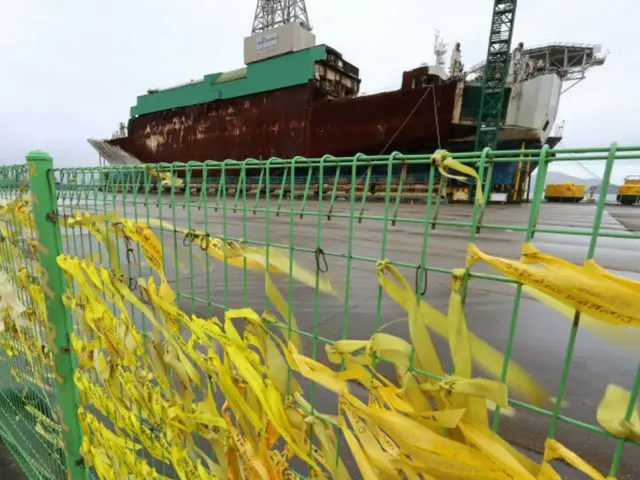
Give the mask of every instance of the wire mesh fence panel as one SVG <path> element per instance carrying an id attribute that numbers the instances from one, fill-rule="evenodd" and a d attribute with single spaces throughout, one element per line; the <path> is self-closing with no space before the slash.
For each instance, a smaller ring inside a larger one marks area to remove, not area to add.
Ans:
<path id="1" fill-rule="evenodd" d="M 43 291 L 40 284 L 41 271 L 37 262 L 38 243 L 33 218 L 29 215 L 30 200 L 28 194 L 26 165 L 0 167 L 0 206 L 1 217 L 0 234 L 0 275 L 2 311 L 0 361 L 0 435 L 4 443 L 21 467 L 30 478 L 66 478 L 66 469 L 61 437 L 60 417 L 54 389 L 53 358 L 49 344 Z"/>
<path id="2" fill-rule="evenodd" d="M 615 420 L 634 426 L 633 411 L 640 387 L 635 316 L 629 314 L 622 326 L 608 326 L 602 309 L 572 308 L 582 292 L 558 288 L 552 279 L 525 266 L 537 262 L 560 278 L 575 265 L 592 258 L 611 272 L 627 294 L 639 289 L 633 278 L 640 228 L 623 229 L 605 208 L 613 164 L 640 158 L 640 148 L 610 146 L 604 149 L 519 151 L 375 157 L 252 160 L 127 167 L 55 169 L 49 172 L 49 185 L 56 198 L 62 253 L 57 262 L 69 281 L 64 301 L 73 321 L 73 346 L 78 358 L 75 382 L 80 393 L 79 419 L 84 433 L 83 454 L 92 473 L 106 479 L 127 471 L 143 478 L 240 478 L 240 470 L 254 478 L 370 478 L 468 477 L 479 478 L 555 478 L 539 466 L 556 457 L 576 463 L 564 446 L 600 471 L 623 479 L 640 475 L 629 451 L 639 446 L 632 427 L 625 431 L 613 428 L 599 407 L 605 391 L 616 397 Z M 542 202 L 549 161 L 605 162 L 599 201 L 594 205 L 554 205 Z M 537 173 L 531 186 L 532 202 L 526 206 L 488 205 L 493 180 L 524 171 Z M 445 188 L 467 188 L 470 203 L 450 204 Z M 552 463 L 564 478 L 573 474 L 567 465 Z"/>

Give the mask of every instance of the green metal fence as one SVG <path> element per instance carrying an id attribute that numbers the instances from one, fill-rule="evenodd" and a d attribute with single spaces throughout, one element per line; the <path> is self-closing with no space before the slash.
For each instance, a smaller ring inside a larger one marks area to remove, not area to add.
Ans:
<path id="1" fill-rule="evenodd" d="M 469 205 L 445 205 L 436 192 L 441 180 L 428 155 L 369 156 L 253 160 L 159 165 L 159 170 L 171 173 L 172 179 L 162 190 L 145 167 L 54 168 L 46 155 L 33 153 L 27 166 L 2 167 L 0 190 L 0 196 L 10 202 L 30 190 L 35 221 L 31 239 L 27 229 L 2 230 L 0 264 L 21 294 L 21 302 L 37 316 L 43 304 L 35 304 L 20 287 L 20 276 L 45 286 L 46 318 L 54 337 L 54 353 L 47 349 L 46 329 L 35 320 L 28 327 L 29 337 L 11 341 L 6 329 L 2 334 L 0 413 L 0 436 L 29 478 L 84 478 L 93 472 L 80 457 L 81 432 L 76 414 L 79 393 L 74 385 L 70 335 L 78 322 L 64 305 L 65 277 L 54 259 L 58 253 L 72 254 L 111 268 L 113 259 L 101 243 L 81 228 L 64 226 L 78 211 L 93 214 L 115 212 L 134 221 L 163 220 L 152 227 L 161 241 L 168 281 L 178 297 L 180 309 L 208 318 L 230 308 L 270 309 L 261 275 L 216 262 L 202 252 L 197 239 L 183 235 L 182 228 L 265 248 L 283 253 L 317 273 L 329 273 L 342 294 L 340 301 L 323 295 L 318 289 L 301 288 L 289 277 L 277 281 L 299 324 L 297 333 L 303 337 L 306 354 L 326 363 L 323 345 L 345 338 L 365 339 L 381 329 L 407 337 L 405 322 L 392 322 L 401 315 L 385 298 L 374 277 L 376 261 L 387 258 L 415 283 L 416 298 L 427 298 L 431 304 L 445 310 L 452 269 L 464 267 L 467 242 L 476 242 L 494 254 L 517 259 L 521 243 L 543 236 L 546 244 L 558 237 L 586 247 L 586 258 L 594 258 L 601 239 L 640 242 L 640 232 L 622 231 L 605 224 L 606 194 L 600 195 L 595 206 L 553 206 L 542 201 L 549 162 L 605 162 L 600 192 L 607 192 L 614 164 L 640 159 L 640 147 L 620 147 L 613 143 L 609 148 L 508 151 L 453 154 L 459 162 L 475 166 L 487 186 L 494 168 L 506 162 L 532 162 L 538 171 L 530 206 L 487 206 L 488 188 L 484 189 L 485 201 Z M 518 415 L 513 419 L 494 415 L 493 428 L 515 444 L 524 436 L 523 450 L 541 451 L 545 436 L 556 437 L 610 477 L 631 478 L 640 475 L 635 458 L 638 442 L 615 438 L 595 423 L 595 414 L 563 406 L 572 378 L 585 365 L 573 366 L 574 352 L 580 329 L 580 313 L 564 329 L 549 334 L 556 351 L 539 350 L 558 359 L 550 372 L 536 372 L 537 362 L 525 366 L 554 393 L 555 403 L 547 409 L 509 398 Z M 539 309 L 527 315 L 527 325 L 518 322 L 524 311 L 532 311 L 531 302 L 523 299 L 521 286 L 480 267 L 466 268 L 463 290 L 470 329 L 506 352 L 501 381 L 506 379 L 508 362 L 522 350 L 532 350 L 527 338 L 518 337 L 518 329 L 537 333 L 531 341 L 541 342 L 551 312 Z M 135 290 L 137 278 L 151 275 L 140 246 L 115 238 L 126 282 Z M 334 400 L 312 382 L 303 387 L 314 412 L 332 412 Z M 640 368 L 634 367 L 636 373 L 626 380 L 632 392 L 627 421 L 640 390 Z M 164 476 L 175 476 L 170 460 L 148 457 L 149 464 Z M 21 265 L 13 248 L 28 252 L 39 244 L 39 268 L 33 260 Z M 367 186 L 384 171 L 382 201 L 374 202 Z M 573 209 L 590 226 L 568 226 L 561 215 Z M 131 317 L 144 333 L 153 330 L 144 316 L 132 306 Z M 44 354 L 33 359 L 29 354 L 29 342 L 40 346 Z M 428 171 L 418 196 L 412 180 Z M 302 465 L 296 474 L 303 478 L 310 474 Z M 55 382 L 51 367 L 54 363 L 61 378 Z M 549 220 L 557 209 L 556 226 Z M 626 444 L 628 462 L 621 461 Z M 415 196 L 421 203 L 406 203 Z M 29 188 L 20 182 L 29 177 Z M 573 403 L 581 395 L 573 391 Z"/>
<path id="2" fill-rule="evenodd" d="M 0 195 L 3 204 L 2 225 L 0 229 L 0 258 L 2 275 L 2 299 L 4 304 L 14 305 L 11 321 L 3 317 L 1 357 L 0 364 L 0 434 L 5 444 L 29 478 L 65 478 L 67 469 L 63 445 L 61 439 L 60 418 L 57 399 L 65 397 L 56 396 L 52 365 L 54 360 L 49 347 L 48 333 L 42 320 L 47 318 L 39 282 L 43 277 L 35 260 L 35 246 L 38 242 L 35 229 L 20 228 L 18 222 L 13 221 L 20 213 L 6 213 L 6 205 L 20 200 L 27 190 L 27 165 L 11 167 L 2 167 Z M 12 298 L 15 294 L 22 307 L 17 306 Z M 15 324 L 24 327 L 19 330 L 11 327 Z M 42 355 L 33 355 L 34 350 Z"/>

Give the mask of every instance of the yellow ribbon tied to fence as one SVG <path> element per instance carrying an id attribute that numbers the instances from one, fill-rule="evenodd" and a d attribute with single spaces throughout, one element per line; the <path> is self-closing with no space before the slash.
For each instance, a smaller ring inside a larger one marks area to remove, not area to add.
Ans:
<path id="1" fill-rule="evenodd" d="M 565 315 L 569 314 L 568 308 L 584 313 L 583 322 L 588 329 L 611 340 L 618 345 L 624 343 L 621 337 L 596 324 L 597 320 L 613 327 L 631 328 L 640 326 L 640 282 L 613 274 L 600 266 L 592 259 L 586 261 L 583 267 L 567 261 L 541 252 L 529 243 L 523 245 L 521 261 L 514 261 L 489 255 L 481 251 L 474 245 L 470 243 L 467 263 L 471 265 L 479 261 L 484 261 L 514 280 L 521 282 L 528 293 L 543 303 L 559 311 Z M 601 426 L 616 437 L 640 440 L 640 417 L 636 407 L 632 406 L 629 420 L 624 419 L 631 400 L 631 394 L 621 387 L 610 383 L 598 408 L 597 419 Z"/>
<path id="2" fill-rule="evenodd" d="M 398 337 L 378 332 L 368 341 L 342 340 L 326 347 L 330 362 L 344 364 L 345 370 L 337 374 L 335 381 L 356 380 L 368 389 L 369 400 L 368 405 L 351 394 L 346 386 L 326 386 L 340 394 L 340 425 L 364 479 L 440 478 L 557 480 L 561 478 L 549 464 L 552 459 L 562 457 L 596 480 L 604 478 L 592 467 L 555 440 L 546 444 L 545 461 L 540 466 L 510 445 L 489 428 L 487 409 L 489 401 L 507 408 L 507 386 L 495 381 L 472 377 L 472 363 L 471 344 L 461 300 L 460 291 L 464 270 L 454 270 L 447 318 L 449 343 L 455 373 L 440 380 L 409 370 L 415 348 L 414 365 L 429 372 L 441 370 L 441 365 L 427 332 L 418 326 L 425 320 L 420 317 L 418 304 L 413 293 L 403 299 L 409 314 L 409 327 L 413 346 Z M 380 261 L 379 271 L 391 271 L 397 285 L 380 280 L 385 292 L 395 299 L 402 297 L 402 286 L 408 287 L 406 280 L 385 261 Z M 382 358 L 395 364 L 398 386 L 374 370 L 375 357 Z M 358 368 L 370 369 L 370 376 L 359 374 Z M 442 428 L 448 429 L 447 436 L 442 436 Z"/>
<path id="3" fill-rule="evenodd" d="M 147 168 L 147 171 L 151 177 L 158 179 L 163 187 L 173 185 L 177 187 L 184 185 L 184 181 L 183 179 L 173 175 L 169 172 L 161 172 L 154 168 Z"/>
<path id="4" fill-rule="evenodd" d="M 636 405 L 632 405 L 631 414 L 629 420 L 625 419 L 631 400 L 631 395 L 626 389 L 614 384 L 608 384 L 605 394 L 597 410 L 597 420 L 599 424 L 609 432 L 619 438 L 628 438 L 640 441 L 640 416 Z"/>
<path id="5" fill-rule="evenodd" d="M 278 249 L 270 248 L 268 256 L 265 248 L 250 247 L 228 240 L 213 237 L 209 237 L 203 247 L 210 256 L 220 261 L 226 261 L 229 265 L 239 268 L 245 268 L 255 271 L 267 272 L 283 275 L 290 275 L 295 280 L 314 289 L 317 278 L 319 291 L 329 294 L 338 295 L 329 278 L 325 273 L 314 273 L 304 267 L 300 263 L 290 259 L 280 253 Z"/>
<path id="6" fill-rule="evenodd" d="M 430 372 L 441 375 L 443 370 L 436 360 L 435 350 L 431 341 L 428 337 L 427 327 L 443 338 L 448 338 L 450 325 L 447 316 L 423 300 L 417 301 L 414 290 L 409 283 L 389 261 L 380 261 L 377 269 L 378 281 L 387 294 L 401 307 L 410 313 L 410 333 L 413 344 L 417 346 L 416 357 L 419 361 L 423 361 L 430 366 Z M 520 397 L 535 405 L 542 406 L 549 402 L 549 394 L 527 371 L 514 361 L 509 360 L 506 382 L 507 386 Z M 504 362 L 504 356 L 497 350 L 469 331 L 470 353 L 473 362 L 486 371 L 495 378 L 500 378 Z"/>
<path id="7" fill-rule="evenodd" d="M 554 480 L 561 478 L 548 462 L 560 457 L 596 480 L 603 478 L 593 467 L 555 440 L 547 440 L 542 466 L 534 462 L 491 430 L 487 413 L 493 404 L 508 410 L 508 389 L 537 405 L 548 401 L 548 393 L 521 367 L 511 360 L 505 382 L 474 377 L 474 363 L 500 379 L 505 357 L 468 330 L 461 292 L 465 270 L 453 270 L 447 313 L 442 313 L 420 298 L 401 273 L 386 259 L 378 262 L 376 272 L 379 285 L 387 295 L 407 313 L 408 340 L 385 333 L 384 326 L 367 339 L 345 339 L 326 345 L 327 358 L 334 368 L 304 354 L 295 323 L 291 309 L 270 279 L 270 273 L 290 274 L 293 280 L 333 293 L 333 286 L 320 282 L 320 274 L 297 266 L 284 256 L 267 256 L 267 251 L 201 234 L 205 253 L 219 260 L 242 259 L 242 267 L 250 262 L 265 275 L 265 290 L 277 313 L 267 311 L 260 315 L 250 308 L 227 309 L 222 317 L 205 318 L 183 311 L 165 276 L 162 244 L 148 224 L 107 216 L 75 216 L 67 224 L 89 229 L 100 242 L 109 243 L 108 234 L 116 234 L 138 244 L 151 270 L 149 276 L 138 279 L 142 297 L 138 297 L 122 280 L 120 272 L 74 256 L 60 255 L 56 260 L 71 281 L 63 302 L 74 312 L 79 328 L 73 334 L 72 343 L 79 360 L 75 381 L 81 393 L 80 422 L 84 432 L 82 453 L 101 479 L 164 478 L 149 462 L 149 456 L 170 465 L 181 480 L 226 478 L 272 480 L 293 478 L 295 465 L 306 464 L 313 479 L 497 479 Z M 528 261 L 539 263 L 543 267 L 491 257 L 470 246 L 470 263 L 481 259 L 539 288 L 538 273 L 547 282 L 570 271 L 574 280 L 582 271 L 529 249 Z M 598 411 L 598 421 L 616 436 L 638 438 L 637 411 L 627 422 L 621 405 L 630 398 L 627 391 L 609 386 Z M 301 382 L 310 381 L 336 394 L 337 414 L 324 413 L 306 400 Z M 434 332 L 448 341 L 454 371 L 445 372 L 430 334 Z M 339 439 L 330 422 L 336 425 L 349 448 L 359 471 L 352 476 L 340 455 Z M 28 292 L 34 305 L 42 302 L 33 282 L 21 270 L 16 285 Z M 626 291 L 634 288 L 591 266 L 588 273 Z M 22 334 L 9 313 L 19 306 L 8 301 L 2 305 L 4 318 L 12 322 L 11 334 Z M 390 378 L 379 369 L 381 359 L 394 365 L 395 378 Z M 148 319 L 151 329 L 140 329 L 138 318 Z M 28 341 L 25 347 L 33 352 L 42 346 Z M 588 296 L 589 288 L 570 294 Z M 612 299 L 596 297 L 604 304 Z M 103 222 L 104 229 L 91 226 Z M 553 283 L 550 293 L 560 289 Z"/>
<path id="8" fill-rule="evenodd" d="M 532 244 L 524 244 L 523 249 L 523 257 L 520 262 L 490 255 L 481 251 L 476 245 L 470 243 L 468 251 L 467 265 L 470 266 L 480 261 L 484 261 L 510 278 L 542 292 L 577 311 L 582 312 L 596 319 L 616 326 L 640 326 L 640 295 L 626 279 L 614 275 L 591 262 L 590 266 L 580 266 L 540 252 Z"/>
<path id="9" fill-rule="evenodd" d="M 480 178 L 478 172 L 471 167 L 463 164 L 453 159 L 447 150 L 438 150 L 431 156 L 431 164 L 437 167 L 441 175 L 467 183 L 470 182 L 468 178 L 463 176 L 450 174 L 448 170 L 453 170 L 473 178 L 476 180 L 475 199 L 475 203 L 482 204 L 484 201 L 483 192 Z"/>

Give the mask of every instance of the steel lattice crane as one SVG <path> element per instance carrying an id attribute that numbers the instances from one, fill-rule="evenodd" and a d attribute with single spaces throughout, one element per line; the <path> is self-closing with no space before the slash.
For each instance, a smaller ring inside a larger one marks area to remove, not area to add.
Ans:
<path id="1" fill-rule="evenodd" d="M 311 27 L 309 23 L 308 15 L 305 0 L 258 0 L 252 30 L 252 34 L 258 33 L 275 28 L 284 24 L 295 23 L 310 31 Z"/>
<path id="2" fill-rule="evenodd" d="M 499 129 L 502 121 L 504 100 L 504 95 L 509 69 L 511 46 L 515 17 L 517 0 L 494 0 L 493 14 L 486 62 L 484 68 L 482 87 L 482 93 L 477 121 L 476 140 L 476 150 L 481 150 L 487 146 L 493 149 L 497 147 Z"/>

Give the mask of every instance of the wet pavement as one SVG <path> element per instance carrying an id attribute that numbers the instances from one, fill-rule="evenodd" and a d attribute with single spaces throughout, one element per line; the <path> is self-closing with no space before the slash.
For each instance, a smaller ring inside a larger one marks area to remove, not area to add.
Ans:
<path id="1" fill-rule="evenodd" d="M 638 232 L 640 231 L 640 205 L 628 206 L 615 205 L 608 207 L 608 212 L 626 228 L 631 231 Z"/>
<path id="2" fill-rule="evenodd" d="M 0 478 L 6 479 L 17 480 L 26 480 L 27 478 L 23 471 L 19 467 L 8 448 L 0 442 Z"/>
<path id="3" fill-rule="evenodd" d="M 315 248 L 324 250 L 329 274 L 338 291 L 348 292 L 348 304 L 341 298 L 315 294 L 311 288 L 295 283 L 289 291 L 286 278 L 274 278 L 285 298 L 289 299 L 300 329 L 312 334 L 304 342 L 304 352 L 326 362 L 322 340 L 313 341 L 315 335 L 331 340 L 342 338 L 367 339 L 382 325 L 403 317 L 403 311 L 378 290 L 375 272 L 375 260 L 385 257 L 393 261 L 419 264 L 423 245 L 425 205 L 400 205 L 398 222 L 383 233 L 384 204 L 369 202 L 364 211 L 365 219 L 353 221 L 353 236 L 349 235 L 349 202 L 337 202 L 330 222 L 326 218 L 328 202 L 324 202 L 324 216 L 318 219 L 318 202 L 307 202 L 303 219 L 297 214 L 290 220 L 288 203 L 284 202 L 280 215 L 251 212 L 254 203 L 252 198 L 245 222 L 242 210 L 232 211 L 230 200 L 226 216 L 212 208 L 168 208 L 166 204 L 145 208 L 143 204 L 118 203 L 116 209 L 129 218 L 162 218 L 179 226 L 203 229 L 212 234 L 258 242 L 289 245 L 291 237 L 296 248 L 295 259 L 312 270 L 316 268 Z M 166 268 L 173 287 L 180 295 L 182 309 L 204 315 L 221 314 L 220 304 L 240 308 L 244 303 L 260 312 L 265 306 L 263 281 L 260 273 L 250 273 L 245 281 L 242 271 L 208 259 L 196 245 L 182 246 L 182 236 L 164 231 Z M 578 334 L 565 395 L 563 415 L 594 425 L 596 410 L 607 384 L 613 382 L 630 389 L 638 367 L 640 335 L 628 329 L 607 330 L 607 340 L 581 328 Z M 513 358 L 531 373 L 554 395 L 558 388 L 572 321 L 523 294 L 512 352 Z M 469 329 L 502 352 L 507 341 L 515 291 L 513 285 L 478 279 L 469 282 L 466 311 Z M 510 226 L 506 231 L 485 227 L 476 237 L 477 246 L 487 253 L 515 259 L 519 256 L 530 207 L 489 205 L 483 224 Z M 616 440 L 583 428 L 560 421 L 555 437 L 607 476 Z M 428 229 L 426 256 L 427 266 L 447 269 L 463 267 L 470 228 L 438 225 L 434 230 Z M 548 416 L 517 408 L 516 418 L 501 418 L 500 432 L 508 441 L 539 459 L 551 424 Z M 640 278 L 640 239 L 603 238 L 598 239 L 595 259 L 601 266 L 633 278 Z M 591 229 L 596 209 L 593 204 L 567 205 L 543 204 L 538 228 Z M 532 243 L 542 251 L 578 263 L 585 261 L 590 239 L 586 236 L 537 232 Z M 640 209 L 611 208 L 603 214 L 602 232 L 627 232 L 625 225 L 640 226 Z M 450 275 L 431 271 L 427 275 L 427 289 L 423 299 L 445 312 L 449 295 Z M 638 446 L 627 444 L 618 478 L 640 478 L 640 462 L 632 460 L 639 454 Z M 442 205 L 439 220 L 466 222 L 471 220 L 471 205 Z M 335 398 L 318 388 L 312 392 L 319 411 L 335 412 Z M 386 332 L 408 338 L 407 322 L 396 322 L 384 328 Z M 435 338 L 445 368 L 450 366 L 446 344 Z M 416 268 L 399 268 L 410 283 L 414 284 Z M 471 272 L 497 274 L 488 265 L 476 265 Z M 563 478 L 585 478 L 562 466 Z M 173 251 L 178 252 L 183 268 L 174 269 Z M 91 203 L 78 208 L 91 211 Z M 73 249 L 66 238 L 65 251 Z M 301 210 L 300 202 L 295 202 L 294 209 Z M 351 272 L 347 283 L 347 263 Z M 257 209 L 266 208 L 263 200 Z"/>

